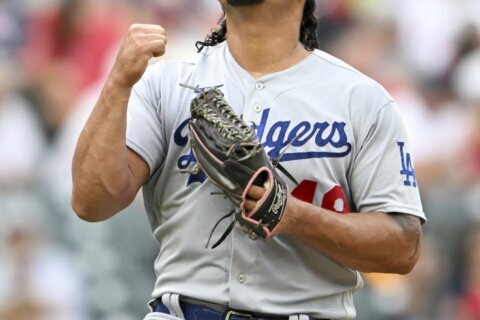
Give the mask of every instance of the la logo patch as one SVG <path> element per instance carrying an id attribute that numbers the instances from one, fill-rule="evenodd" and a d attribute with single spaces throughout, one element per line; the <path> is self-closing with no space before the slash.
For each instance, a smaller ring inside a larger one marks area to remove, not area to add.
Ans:
<path id="1" fill-rule="evenodd" d="M 405 179 L 404 184 L 406 186 L 410 186 L 417 187 L 416 176 L 411 157 L 411 153 L 406 153 L 404 150 L 405 143 L 400 141 L 396 143 L 399 147 L 401 157 L 401 161 L 402 169 L 400 172 L 401 175 L 405 175 Z"/>

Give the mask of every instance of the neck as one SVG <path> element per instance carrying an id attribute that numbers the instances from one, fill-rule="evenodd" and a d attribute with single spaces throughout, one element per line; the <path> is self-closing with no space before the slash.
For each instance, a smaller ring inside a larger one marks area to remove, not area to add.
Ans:
<path id="1" fill-rule="evenodd" d="M 300 25 L 303 13 L 303 6 L 295 5 L 277 5 L 272 9 L 272 5 L 263 4 L 250 7 L 234 8 L 225 8 L 227 16 L 227 43 L 232 54 L 240 65 L 254 77 L 258 78 L 267 74 L 287 69 L 307 57 L 309 53 L 299 41 L 300 31 Z"/>

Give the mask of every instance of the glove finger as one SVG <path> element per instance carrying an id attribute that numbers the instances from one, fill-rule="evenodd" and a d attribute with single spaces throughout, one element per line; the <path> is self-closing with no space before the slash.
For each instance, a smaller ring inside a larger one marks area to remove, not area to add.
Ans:
<path id="1" fill-rule="evenodd" d="M 224 172 L 233 180 L 237 183 L 242 191 L 246 191 L 249 184 L 253 185 L 262 186 L 267 179 L 266 175 L 258 175 L 254 174 L 259 171 L 256 171 L 249 167 L 243 164 L 233 160 L 226 160 L 223 165 Z M 255 175 L 254 181 L 251 181 L 253 175 Z"/>

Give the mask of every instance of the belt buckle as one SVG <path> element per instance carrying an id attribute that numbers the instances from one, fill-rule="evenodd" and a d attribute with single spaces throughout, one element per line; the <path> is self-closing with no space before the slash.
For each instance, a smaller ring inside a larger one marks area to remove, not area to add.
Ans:
<path id="1" fill-rule="evenodd" d="M 232 320 L 230 319 L 234 316 L 239 316 L 245 318 L 255 318 L 250 314 L 244 313 L 233 310 L 229 310 L 226 315 L 224 319 L 225 320 Z"/>

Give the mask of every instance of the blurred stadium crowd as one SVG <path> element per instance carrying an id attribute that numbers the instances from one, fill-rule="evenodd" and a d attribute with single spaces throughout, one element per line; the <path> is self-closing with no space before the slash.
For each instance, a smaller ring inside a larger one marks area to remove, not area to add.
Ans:
<path id="1" fill-rule="evenodd" d="M 88 224 L 78 220 L 70 207 L 71 176 L 70 164 L 77 137 L 92 107 L 115 56 L 116 50 L 129 25 L 134 22 L 162 24 L 170 34 L 166 59 L 179 59 L 195 53 L 194 41 L 203 39 L 222 13 L 216 0 L 0 0 L 0 320 L 134 320 L 143 318 L 154 279 L 152 264 L 157 252 L 143 209 L 141 197 L 125 212 L 104 223 Z M 383 84 L 395 97 L 409 127 L 418 181 L 429 223 L 425 225 L 425 243 L 421 259 L 412 273 L 405 277 L 374 274 L 365 275 L 367 285 L 356 296 L 358 319 L 436 319 L 480 320 L 480 0 L 318 0 L 319 34 L 322 50 L 332 53 Z"/>

